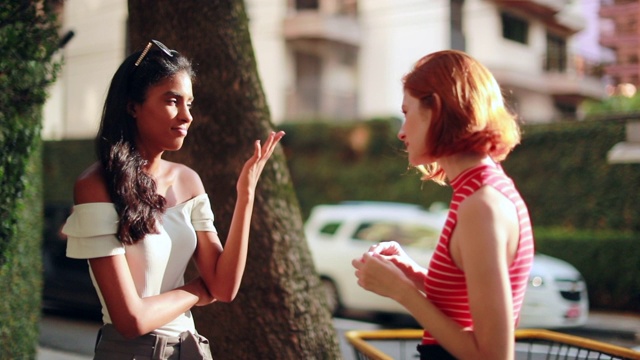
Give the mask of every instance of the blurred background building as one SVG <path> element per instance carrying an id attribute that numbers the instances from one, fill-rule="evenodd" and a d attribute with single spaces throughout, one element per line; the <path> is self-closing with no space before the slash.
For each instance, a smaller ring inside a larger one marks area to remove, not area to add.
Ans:
<path id="1" fill-rule="evenodd" d="M 611 78 L 611 85 L 618 86 L 622 85 L 619 90 L 624 91 L 625 87 L 630 88 L 634 91 L 640 84 L 640 1 L 636 0 L 602 0 L 601 3 L 599 14 L 602 19 L 601 36 L 600 38 L 601 44 L 613 50 L 615 54 L 615 60 L 604 67 L 605 74 Z"/>
<path id="2" fill-rule="evenodd" d="M 421 56 L 441 49 L 459 49 L 467 52 L 482 62 L 492 71 L 503 88 L 509 104 L 527 123 L 580 119 L 580 103 L 586 99 L 603 99 L 607 82 L 630 81 L 634 78 L 617 75 L 611 54 L 598 43 L 601 24 L 598 14 L 608 19 L 619 13 L 632 17 L 629 10 L 613 10 L 617 5 L 638 9 L 638 1 L 602 1 L 602 9 L 599 0 L 246 0 L 253 44 L 263 85 L 274 122 L 321 120 L 339 121 L 401 115 L 401 78 Z M 46 107 L 43 135 L 47 139 L 92 138 L 97 131 L 102 105 L 110 79 L 127 52 L 126 41 L 127 0 L 68 0 L 64 2 L 63 30 L 73 29 L 76 35 L 64 50 L 65 67 Z M 635 37 L 609 32 L 602 36 L 602 45 L 618 49 L 615 54 L 630 63 L 633 54 L 621 51 L 620 43 L 634 43 L 636 78 L 638 82 L 638 10 L 634 10 Z M 166 44 L 179 49 L 180 44 Z"/>

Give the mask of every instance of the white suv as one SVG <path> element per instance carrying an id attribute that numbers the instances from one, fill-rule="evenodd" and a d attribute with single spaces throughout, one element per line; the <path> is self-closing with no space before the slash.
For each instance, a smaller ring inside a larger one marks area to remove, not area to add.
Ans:
<path id="1" fill-rule="evenodd" d="M 320 205 L 313 208 L 305 226 L 305 231 L 315 265 L 325 287 L 331 310 L 335 313 L 342 309 L 370 311 L 384 313 L 407 313 L 405 309 L 392 300 L 364 290 L 357 285 L 351 260 L 360 256 L 374 243 L 391 240 L 397 241 L 409 255 L 422 266 L 427 267 L 447 215 L 447 209 L 436 205 L 427 210 L 415 205 L 385 202 L 346 202 L 336 205 Z M 580 273 L 571 265 L 561 260 L 544 255 L 536 254 L 521 315 L 520 328 L 553 328 L 579 326 L 586 322 L 588 315 L 588 298 L 585 283 Z"/>

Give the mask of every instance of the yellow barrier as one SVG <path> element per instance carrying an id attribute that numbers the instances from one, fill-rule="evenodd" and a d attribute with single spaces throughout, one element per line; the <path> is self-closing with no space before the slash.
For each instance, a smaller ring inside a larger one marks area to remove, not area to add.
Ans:
<path id="1" fill-rule="evenodd" d="M 640 360 L 640 352 L 631 349 L 585 338 L 547 330 L 533 329 L 516 329 L 516 359 L 607 359 Z M 396 329 L 392 330 L 384 330 L 348 331 L 345 335 L 347 340 L 354 349 L 357 360 L 396 360 L 404 358 L 416 359 L 418 355 L 417 350 L 412 355 L 407 355 L 407 351 L 403 351 L 400 347 L 410 343 L 413 348 L 421 341 L 423 331 L 418 329 Z M 391 356 L 374 345 L 383 342 L 395 343 L 399 347 L 398 353 L 402 353 L 396 357 Z"/>

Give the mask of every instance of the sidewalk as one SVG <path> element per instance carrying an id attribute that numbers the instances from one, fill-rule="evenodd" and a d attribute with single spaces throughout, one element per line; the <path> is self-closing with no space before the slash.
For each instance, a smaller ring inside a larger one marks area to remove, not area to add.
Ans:
<path id="1" fill-rule="evenodd" d="M 92 355 L 87 355 L 72 353 L 68 351 L 59 350 L 47 348 L 39 347 L 37 351 L 37 360 L 92 360 Z"/>
<path id="2" fill-rule="evenodd" d="M 36 360 L 91 360 L 93 357 L 93 349 L 95 345 L 95 337 L 101 325 L 99 321 L 91 321 L 68 318 L 63 316 L 50 315 L 41 317 L 39 329 L 39 345 Z"/>
<path id="3" fill-rule="evenodd" d="M 640 315 L 629 313 L 616 313 L 592 311 L 589 315 L 589 321 L 583 327 L 562 330 L 563 332 L 589 338 L 595 337 L 610 340 L 600 340 L 620 346 L 631 347 L 640 352 Z M 92 353 L 89 342 L 93 341 L 97 329 L 95 325 L 83 326 L 68 324 L 63 320 L 62 327 L 59 322 L 55 328 L 59 336 L 61 332 L 69 332 L 69 336 L 62 336 L 59 342 L 46 344 L 41 341 L 41 345 L 38 349 L 37 360 L 92 360 Z M 364 329 L 362 323 L 346 320 L 341 320 L 339 327 L 345 330 L 351 330 Z M 342 338 L 344 332 L 340 332 L 340 342 L 342 347 L 349 345 Z M 345 350 L 350 354 L 351 348 Z M 354 329 L 345 329 L 352 326 Z M 44 336 L 47 336 L 46 330 Z"/>
<path id="4" fill-rule="evenodd" d="M 593 311 L 589 313 L 589 318 L 585 328 L 593 330 L 607 331 L 640 339 L 640 314 L 628 313 L 617 313 Z"/>
<path id="5" fill-rule="evenodd" d="M 640 314 L 591 311 L 587 322 L 584 326 L 570 329 L 563 330 L 563 332 L 574 335 L 590 338 L 598 338 L 605 342 L 609 342 L 615 345 L 629 347 L 640 352 Z"/>

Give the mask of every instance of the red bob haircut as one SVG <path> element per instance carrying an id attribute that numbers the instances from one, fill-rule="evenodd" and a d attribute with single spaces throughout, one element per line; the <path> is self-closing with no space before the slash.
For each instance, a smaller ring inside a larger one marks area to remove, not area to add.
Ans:
<path id="1" fill-rule="evenodd" d="M 515 115 L 508 111 L 505 107 L 501 90 L 496 80 L 486 67 L 470 56 L 460 51 L 444 50 L 427 55 L 417 61 L 413 69 L 403 77 L 403 87 L 411 96 L 420 100 L 421 105 L 432 110 L 434 115 L 425 141 L 428 145 L 427 151 L 434 159 L 459 153 L 472 152 L 489 155 L 496 163 L 504 160 L 510 152 L 520 141 L 520 131 Z M 439 183 L 444 183 L 445 175 L 442 169 L 435 163 L 423 165 L 424 180 L 433 180 Z M 434 101 L 435 94 L 441 101 Z"/>

